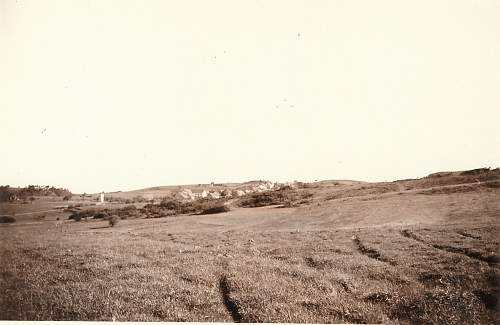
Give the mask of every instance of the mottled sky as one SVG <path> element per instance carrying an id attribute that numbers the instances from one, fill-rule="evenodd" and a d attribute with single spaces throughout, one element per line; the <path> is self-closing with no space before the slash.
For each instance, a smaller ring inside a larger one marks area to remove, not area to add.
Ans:
<path id="1" fill-rule="evenodd" d="M 350 1 L 217 1 L 12 1 L 0 0 L 0 184 L 21 185 L 33 184 L 61 186 L 77 192 L 124 190 L 160 185 L 239 181 L 257 179 L 284 180 L 348 179 L 379 181 L 418 177 L 438 171 L 500 166 L 500 2 L 484 0 Z"/>

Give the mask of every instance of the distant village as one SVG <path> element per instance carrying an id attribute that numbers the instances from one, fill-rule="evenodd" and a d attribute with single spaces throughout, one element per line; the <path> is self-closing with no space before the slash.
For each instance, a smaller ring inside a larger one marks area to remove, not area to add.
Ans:
<path id="1" fill-rule="evenodd" d="M 234 197 L 240 197 L 246 194 L 258 192 L 262 192 L 269 191 L 275 189 L 275 190 L 285 184 L 280 184 L 268 181 L 262 183 L 245 188 L 232 190 L 230 189 L 215 190 L 211 190 L 193 191 L 190 189 L 183 189 L 178 193 L 182 198 L 187 199 L 194 200 L 204 198 L 210 198 L 214 199 Z M 215 186 L 212 182 L 211 187 Z"/>
<path id="2" fill-rule="evenodd" d="M 18 202 L 31 200 L 32 201 L 42 196 L 62 197 L 62 200 L 86 200 L 90 199 L 99 202 L 96 204 L 103 204 L 106 202 L 135 203 L 140 202 L 153 202 L 160 201 L 168 196 L 183 200 L 195 201 L 201 199 L 237 198 L 252 193 L 258 193 L 280 189 L 284 187 L 298 188 L 301 183 L 295 181 L 282 183 L 267 181 L 252 181 L 247 183 L 233 185 L 212 183 L 208 184 L 198 184 L 198 186 L 180 186 L 176 189 L 172 189 L 167 191 L 166 195 L 156 195 L 152 193 L 147 193 L 128 198 L 121 197 L 121 192 L 108 193 L 102 192 L 96 195 L 83 193 L 83 194 L 73 196 L 69 190 L 46 186 L 31 185 L 25 188 L 15 188 L 7 186 L 0 186 L 0 202 Z"/>

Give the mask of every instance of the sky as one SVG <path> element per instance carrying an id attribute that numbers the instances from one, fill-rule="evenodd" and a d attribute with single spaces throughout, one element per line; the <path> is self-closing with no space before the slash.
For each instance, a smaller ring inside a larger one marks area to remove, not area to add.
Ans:
<path id="1" fill-rule="evenodd" d="M 476 0 L 363 1 L 359 0 L 301 1 L 286 0 L 142 1 L 52 1 L 0 1 L 0 184 L 15 186 L 35 184 L 70 188 L 74 193 L 125 190 L 164 185 L 246 181 L 258 179 L 276 181 L 342 179 L 381 181 L 420 177 L 436 172 L 500 166 L 500 1 Z"/>

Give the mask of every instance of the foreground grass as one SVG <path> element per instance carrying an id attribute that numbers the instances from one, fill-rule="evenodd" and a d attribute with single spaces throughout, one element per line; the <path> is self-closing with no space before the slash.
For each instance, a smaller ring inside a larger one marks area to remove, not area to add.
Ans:
<path id="1" fill-rule="evenodd" d="M 458 205 L 459 196 L 450 201 L 455 210 L 450 216 L 454 222 L 434 224 L 405 224 L 378 226 L 337 228 L 333 226 L 305 227 L 304 221 L 294 214 L 305 210 L 263 208 L 252 210 L 254 214 L 262 213 L 283 215 L 269 224 L 256 216 L 252 227 L 240 228 L 237 213 L 210 217 L 197 216 L 167 219 L 124 220 L 111 229 L 105 221 L 55 223 L 51 222 L 0 227 L 2 246 L 0 250 L 0 319 L 31 320 L 212 321 L 262 322 L 435 323 L 494 323 L 498 318 L 499 269 L 496 257 L 498 250 L 498 207 L 493 199 L 469 212 Z M 382 201 L 359 201 L 358 207 L 368 205 L 382 207 Z M 422 201 L 428 211 L 442 211 L 442 204 L 433 208 L 427 200 Z M 196 226 L 190 218 L 204 221 L 203 227 Z M 348 201 L 347 212 L 352 213 L 354 203 Z M 468 213 L 474 213 L 474 223 L 466 222 L 469 218 Z M 385 201 L 391 207 L 395 202 L 393 198 Z M 412 204 L 421 204 L 417 195 Z M 478 211 L 490 217 L 477 217 Z M 360 223 L 359 217 L 353 218 L 353 222 Z"/>

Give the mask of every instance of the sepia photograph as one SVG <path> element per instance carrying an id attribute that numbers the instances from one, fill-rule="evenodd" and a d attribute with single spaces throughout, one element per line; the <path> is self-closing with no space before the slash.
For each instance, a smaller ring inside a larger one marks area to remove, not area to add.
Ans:
<path id="1" fill-rule="evenodd" d="M 0 0 L 0 323 L 55 321 L 71 322 L 349 324 L 500 324 L 500 0 Z"/>

